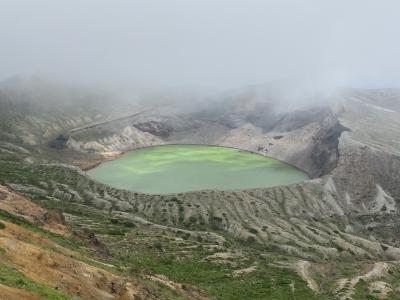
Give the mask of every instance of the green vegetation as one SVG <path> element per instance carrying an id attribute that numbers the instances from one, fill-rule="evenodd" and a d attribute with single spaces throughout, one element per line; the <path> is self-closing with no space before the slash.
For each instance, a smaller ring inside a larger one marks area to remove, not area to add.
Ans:
<path id="1" fill-rule="evenodd" d="M 323 297 L 314 295 L 301 278 L 293 272 L 288 270 L 271 267 L 264 263 L 257 264 L 257 271 L 234 278 L 231 275 L 232 268 L 222 267 L 207 263 L 199 262 L 199 257 L 193 257 L 190 259 L 175 259 L 172 257 L 164 257 L 160 258 L 156 256 L 136 253 L 124 258 L 123 261 L 152 271 L 158 274 L 165 274 L 171 279 L 180 282 L 197 285 L 213 296 L 219 299 L 324 299 Z M 296 289 L 295 295 L 289 285 L 293 283 Z"/>
<path id="2" fill-rule="evenodd" d="M 37 283 L 31 280 L 16 270 L 3 264 L 0 264 L 0 283 L 9 286 L 26 290 L 38 295 L 46 299 L 53 300 L 66 300 L 70 299 L 75 300 L 81 299 L 80 298 L 69 295 L 62 291 L 57 289 L 53 289 L 42 284 Z"/>
<path id="3" fill-rule="evenodd" d="M 24 219 L 0 210 L 0 220 L 7 221 L 32 231 L 55 242 L 60 245 L 78 252 L 83 256 L 77 256 L 73 258 L 93 266 L 104 269 L 116 274 L 132 276 L 137 280 L 141 281 L 147 286 L 152 288 L 152 291 L 162 299 L 187 300 L 188 298 L 181 295 L 158 283 L 138 277 L 136 273 L 124 272 L 121 267 L 125 266 L 116 258 L 111 260 L 97 256 L 95 252 L 91 250 L 86 241 L 75 237 L 67 237 L 55 234 L 44 230 L 30 223 Z M 54 299 L 58 300 L 69 299 L 79 299 L 81 298 L 71 296 L 59 290 L 48 287 L 34 282 L 16 270 L 4 264 L 0 263 L 0 283 L 9 286 L 24 289 L 32 292 L 41 296 L 45 299 Z M 128 220 L 119 219 L 117 223 L 114 218 L 102 214 L 93 209 L 88 208 L 85 214 L 91 217 L 85 220 L 94 220 L 101 221 L 98 231 L 104 231 L 104 235 L 121 238 L 121 234 L 114 234 L 111 229 L 107 230 L 107 226 L 116 223 L 115 231 L 136 227 L 136 225 Z M 59 252 L 57 248 L 50 248 L 44 244 L 34 244 L 44 249 Z M 78 211 L 74 205 L 66 203 L 66 207 L 70 207 L 71 211 Z M 46 203 L 50 206 L 56 205 L 50 201 Z M 76 226 L 78 230 L 82 230 L 82 226 Z M 0 247 L 0 256 L 2 249 Z M 0 221 L 0 224 L 5 224 Z"/>
<path id="4" fill-rule="evenodd" d="M 164 274 L 174 281 L 197 286 L 218 299 L 263 299 L 267 296 L 271 299 L 294 299 L 289 284 L 295 283 L 296 291 L 296 299 L 322 299 L 315 296 L 300 277 L 290 270 L 279 269 L 269 266 L 268 263 L 274 260 L 284 260 L 277 254 L 271 254 L 271 259 L 265 260 L 257 258 L 260 251 L 265 251 L 266 247 L 255 243 L 237 242 L 233 239 L 228 238 L 227 243 L 222 247 L 240 248 L 249 253 L 244 261 L 233 259 L 226 265 L 218 265 L 203 259 L 219 250 L 213 249 L 214 243 L 200 236 L 192 237 L 183 231 L 171 232 L 161 232 L 150 227 L 134 223 L 130 220 L 115 216 L 104 211 L 66 201 L 36 200 L 36 202 L 48 208 L 57 207 L 74 216 L 72 227 L 77 229 L 88 228 L 95 232 L 98 238 L 110 248 L 113 258 L 105 262 L 116 266 L 113 272 L 121 272 L 126 275 L 130 276 L 138 271 L 128 272 L 129 268 L 142 269 L 159 274 Z M 253 264 L 257 265 L 257 271 L 237 277 L 232 277 L 232 272 L 237 269 L 245 268 Z M 220 223 L 222 219 L 216 216 L 215 222 Z M 180 202 L 175 197 L 171 202 Z M 82 245 L 78 249 L 85 249 Z"/>
<path id="5" fill-rule="evenodd" d="M 368 288 L 368 284 L 366 281 L 362 280 L 361 280 L 356 284 L 355 288 L 354 299 L 365 300 L 378 300 L 378 298 L 373 295 L 369 294 Z"/>
<path id="6" fill-rule="evenodd" d="M 3 220 L 8 221 L 15 224 L 39 234 L 67 248 L 75 250 L 82 249 L 86 249 L 86 244 L 81 240 L 77 238 L 72 237 L 66 238 L 64 236 L 53 233 L 42 229 L 30 223 L 24 219 L 13 215 L 1 210 L 0 211 L 0 219 Z M 37 245 L 42 247 L 44 245 Z M 0 223 L 4 225 L 1 221 Z"/>

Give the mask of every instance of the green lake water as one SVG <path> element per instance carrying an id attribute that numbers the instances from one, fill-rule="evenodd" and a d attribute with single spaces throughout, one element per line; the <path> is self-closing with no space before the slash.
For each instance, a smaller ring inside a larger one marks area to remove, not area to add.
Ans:
<path id="1" fill-rule="evenodd" d="M 241 189 L 276 186 L 300 182 L 309 179 L 307 175 L 299 170 L 283 162 L 256 154 L 226 147 L 195 145 L 167 145 L 139 149 L 130 151 L 114 160 L 103 163 L 88 172 L 90 176 L 100 182 L 119 188 L 139 192 L 155 194 L 171 193 L 209 189 Z"/>

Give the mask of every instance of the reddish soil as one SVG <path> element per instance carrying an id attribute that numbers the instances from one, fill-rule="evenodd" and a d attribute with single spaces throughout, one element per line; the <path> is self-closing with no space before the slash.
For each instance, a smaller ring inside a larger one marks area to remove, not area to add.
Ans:
<path id="1" fill-rule="evenodd" d="M 103 153 L 98 157 L 92 159 L 82 160 L 76 160 L 71 163 L 73 165 L 79 167 L 82 171 L 87 171 L 96 167 L 102 163 L 106 161 L 112 160 L 117 158 L 121 156 L 124 152 L 118 151 L 114 151 L 110 152 L 105 152 Z"/>

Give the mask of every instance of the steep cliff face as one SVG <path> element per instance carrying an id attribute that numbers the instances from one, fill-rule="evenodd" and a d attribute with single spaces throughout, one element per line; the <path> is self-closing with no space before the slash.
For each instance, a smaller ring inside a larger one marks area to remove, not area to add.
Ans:
<path id="1" fill-rule="evenodd" d="M 340 124 L 337 120 L 333 120 L 331 124 L 327 124 L 326 128 L 320 129 L 316 134 L 314 138 L 315 143 L 311 155 L 311 159 L 315 166 L 315 170 L 312 175 L 312 177 L 317 177 L 328 174 L 336 167 L 339 159 L 339 139 L 343 132 L 349 130 Z"/>
<path id="2" fill-rule="evenodd" d="M 389 198 L 399 199 L 400 185 L 399 169 L 400 165 L 399 154 L 400 123 L 399 118 L 399 113 L 387 110 L 377 106 L 371 106 L 371 99 L 367 104 L 359 99 L 350 98 L 345 107 L 345 112 L 341 115 L 340 121 L 352 131 L 344 133 L 340 139 L 339 150 L 339 159 L 337 168 L 331 172 L 339 188 L 346 196 L 355 201 L 355 205 L 361 210 L 377 205 L 375 202 L 380 200 L 382 195 L 381 188 L 385 191 Z"/>

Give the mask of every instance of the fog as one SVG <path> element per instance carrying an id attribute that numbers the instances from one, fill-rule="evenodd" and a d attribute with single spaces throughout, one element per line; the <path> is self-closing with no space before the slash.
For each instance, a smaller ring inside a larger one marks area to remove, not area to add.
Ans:
<path id="1" fill-rule="evenodd" d="M 145 0 L 141 1 L 71 0 L 25 0 L 0 0 L 0 80 L 15 75 L 39 75 L 79 82 L 99 82 L 154 86 L 192 87 L 222 90 L 277 80 L 292 80 L 320 86 L 391 87 L 400 86 L 400 17 L 400 2 L 396 0 L 345 0 L 341 1 L 299 0 L 201 0 Z"/>

